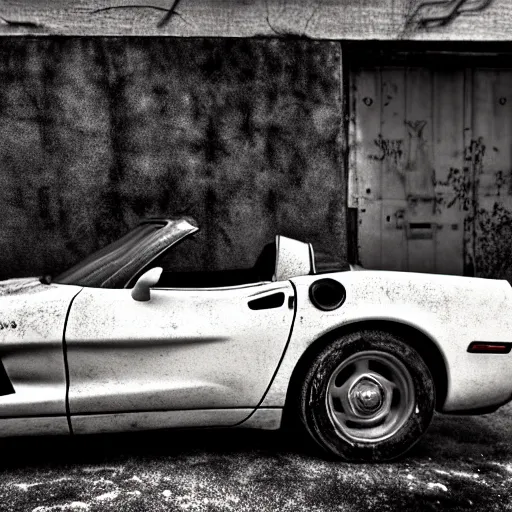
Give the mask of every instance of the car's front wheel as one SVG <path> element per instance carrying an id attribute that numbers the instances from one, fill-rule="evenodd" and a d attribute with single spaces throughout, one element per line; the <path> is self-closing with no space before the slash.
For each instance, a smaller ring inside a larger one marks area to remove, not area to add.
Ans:
<path id="1" fill-rule="evenodd" d="M 304 380 L 299 399 L 299 413 L 302 421 L 312 438 L 331 454 L 348 461 L 382 461 L 396 458 L 408 450 L 426 430 L 431 420 L 435 406 L 435 390 L 433 380 L 428 368 L 418 353 L 402 339 L 390 333 L 371 330 L 365 330 L 344 335 L 328 345 L 314 358 Z"/>

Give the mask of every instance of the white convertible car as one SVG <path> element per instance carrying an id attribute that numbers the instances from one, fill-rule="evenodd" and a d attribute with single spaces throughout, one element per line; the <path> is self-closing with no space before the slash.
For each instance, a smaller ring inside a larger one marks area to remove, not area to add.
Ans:
<path id="1" fill-rule="evenodd" d="M 317 274 L 311 245 L 280 236 L 263 250 L 253 269 L 222 272 L 173 272 L 165 263 L 172 248 L 199 229 L 190 218 L 145 221 L 125 236 L 54 279 L 16 278 L 0 282 L 0 435 L 73 434 L 178 427 L 249 427 L 275 430 L 281 426 L 284 410 L 299 418 L 309 435 L 328 453 L 344 460 L 390 460 L 407 451 L 426 430 L 435 409 L 444 412 L 489 413 L 512 399 L 512 289 L 506 281 L 382 271 L 349 271 Z"/>

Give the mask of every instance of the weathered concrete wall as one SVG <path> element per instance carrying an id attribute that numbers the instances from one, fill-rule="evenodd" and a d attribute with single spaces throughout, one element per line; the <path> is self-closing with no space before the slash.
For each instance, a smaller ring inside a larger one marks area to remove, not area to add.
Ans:
<path id="1" fill-rule="evenodd" d="M 185 37 L 227 37 L 284 36 L 289 34 L 317 39 L 340 40 L 398 40 L 411 39 L 440 41 L 463 40 L 510 40 L 512 4 L 509 0 L 251 0 L 47 0 L 3 0 L 0 4 L 0 34 L 73 35 L 167 35 Z"/>
<path id="2" fill-rule="evenodd" d="M 113 239 L 146 216 L 190 214 L 203 226 L 195 252 L 183 256 L 204 270 L 251 265 L 261 249 L 277 232 L 311 242 L 330 259 L 343 260 L 345 253 L 345 184 L 340 147 L 342 116 L 340 49 L 337 43 L 301 41 L 143 38 L 83 38 L 0 39 L 0 278 L 59 271 Z"/>

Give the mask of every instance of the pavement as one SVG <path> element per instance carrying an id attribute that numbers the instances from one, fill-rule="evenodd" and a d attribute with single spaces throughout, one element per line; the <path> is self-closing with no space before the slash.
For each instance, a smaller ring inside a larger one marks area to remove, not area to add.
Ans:
<path id="1" fill-rule="evenodd" d="M 0 440 L 0 511 L 34 512 L 81 511 L 290 511 L 443 510 L 512 511 L 512 403 L 492 414 L 481 416 L 436 416 L 426 435 L 405 457 L 392 463 L 374 464 L 349 464 L 327 460 L 313 448 L 286 432 L 268 432 L 252 430 L 205 430 L 167 431 L 76 437 L 38 437 Z"/>

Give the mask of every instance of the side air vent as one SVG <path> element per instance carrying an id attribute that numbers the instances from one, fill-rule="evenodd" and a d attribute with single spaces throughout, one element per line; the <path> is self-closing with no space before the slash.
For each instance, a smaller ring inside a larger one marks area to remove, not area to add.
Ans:
<path id="1" fill-rule="evenodd" d="M 263 297 L 264 298 L 255 299 L 249 302 L 248 305 L 251 310 L 260 310 L 277 308 L 281 307 L 284 303 L 285 299 L 285 293 L 279 292 Z"/>
<path id="2" fill-rule="evenodd" d="M 344 303 L 346 296 L 346 290 L 342 284 L 335 280 L 326 278 L 315 281 L 309 288 L 309 297 L 314 306 L 323 311 L 331 311 L 337 309 Z"/>

